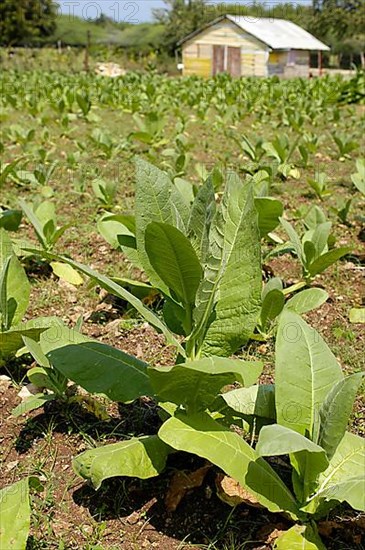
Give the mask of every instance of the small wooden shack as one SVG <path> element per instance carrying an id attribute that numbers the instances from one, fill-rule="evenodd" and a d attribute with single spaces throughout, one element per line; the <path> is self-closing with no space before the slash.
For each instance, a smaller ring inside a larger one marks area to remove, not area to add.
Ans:
<path id="1" fill-rule="evenodd" d="M 264 77 L 272 75 L 278 75 L 283 77 L 300 76 L 308 76 L 310 71 L 310 52 L 316 52 L 329 51 L 328 47 L 302 28 L 290 21 L 270 18 L 256 18 L 245 16 L 224 15 L 186 37 L 179 43 L 182 47 L 183 75 L 197 75 L 205 77 L 213 76 L 221 72 L 226 72 L 234 76 L 257 76 Z"/>

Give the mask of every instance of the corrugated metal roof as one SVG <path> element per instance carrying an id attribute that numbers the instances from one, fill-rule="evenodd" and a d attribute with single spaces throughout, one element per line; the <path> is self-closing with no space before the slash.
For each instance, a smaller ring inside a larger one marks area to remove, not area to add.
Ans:
<path id="1" fill-rule="evenodd" d="M 330 51 L 329 47 L 317 39 L 312 35 L 297 25 L 290 21 L 281 19 L 267 18 L 256 18 L 248 16 L 223 15 L 199 29 L 190 34 L 178 43 L 179 45 L 194 37 L 207 28 L 227 18 L 243 30 L 256 38 L 274 50 L 299 49 L 303 50 Z"/>
<path id="2" fill-rule="evenodd" d="M 246 32 L 250 34 L 269 46 L 273 49 L 291 49 L 314 50 L 320 50 L 327 51 L 331 49 L 302 28 L 290 21 L 281 19 L 265 18 L 255 18 L 247 16 L 241 16 L 227 15 L 226 17 L 236 24 Z"/>

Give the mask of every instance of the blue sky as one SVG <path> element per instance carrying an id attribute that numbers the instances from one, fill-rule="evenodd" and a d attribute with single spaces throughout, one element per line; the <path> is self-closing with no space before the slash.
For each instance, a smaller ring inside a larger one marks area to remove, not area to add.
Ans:
<path id="1" fill-rule="evenodd" d="M 58 0 L 62 13 L 80 16 L 86 19 L 88 18 L 95 19 L 102 12 L 106 15 L 120 21 L 124 21 L 132 23 L 138 23 L 146 21 L 151 21 L 153 18 L 151 9 L 164 7 L 164 2 L 161 0 Z"/>
<path id="2" fill-rule="evenodd" d="M 163 0 L 68 0 L 58 0 L 62 13 L 79 16 L 85 18 L 96 19 L 102 12 L 106 15 L 120 21 L 124 21 L 132 23 L 138 23 L 153 20 L 152 9 L 165 7 Z M 225 0 L 226 4 L 230 3 L 237 4 L 246 4 L 251 2 L 247 0 Z M 272 5 L 280 2 L 280 0 L 271 0 L 263 3 L 267 5 Z M 307 4 L 309 0 L 294 0 L 293 3 L 302 4 Z M 214 4 L 216 0 L 206 0 L 210 4 Z"/>

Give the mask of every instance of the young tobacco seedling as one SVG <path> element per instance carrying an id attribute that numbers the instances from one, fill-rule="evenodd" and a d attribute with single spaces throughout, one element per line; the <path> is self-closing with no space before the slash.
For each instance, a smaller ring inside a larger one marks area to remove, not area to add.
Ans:
<path id="1" fill-rule="evenodd" d="M 293 251 L 297 256 L 302 266 L 302 274 L 305 281 L 308 285 L 312 282 L 315 276 L 321 273 L 342 257 L 352 251 L 351 247 L 342 247 L 329 249 L 328 243 L 331 233 L 331 222 L 327 222 L 319 223 L 314 229 L 310 229 L 305 232 L 301 239 L 293 226 L 285 219 L 281 218 L 281 223 L 289 238 L 291 247 Z"/>
<path id="2" fill-rule="evenodd" d="M 31 383 L 38 388 L 47 390 L 47 393 L 41 392 L 31 396 L 12 410 L 12 415 L 16 417 L 30 411 L 42 407 L 46 402 L 56 400 L 67 401 L 67 386 L 68 380 L 58 371 L 54 369 L 47 358 L 42 351 L 41 345 L 28 337 L 23 337 L 23 341 L 26 348 L 38 365 L 31 368 L 27 373 L 28 378 Z"/>
<path id="3" fill-rule="evenodd" d="M 92 189 L 96 197 L 106 209 L 112 208 L 115 202 L 115 198 L 119 183 L 118 181 L 108 180 L 97 178 L 91 182 Z"/>
<path id="4" fill-rule="evenodd" d="M 321 172 L 316 174 L 314 178 L 308 178 L 307 181 L 310 186 L 315 193 L 318 198 L 322 201 L 327 197 L 333 193 L 329 188 L 328 183 L 328 178 L 325 173 Z"/>
<path id="5" fill-rule="evenodd" d="M 152 110 L 145 114 L 143 118 L 137 114 L 133 114 L 133 118 L 140 130 L 131 133 L 127 138 L 138 141 L 148 145 L 153 148 L 160 147 L 168 142 L 163 136 L 163 131 L 166 124 L 166 120 L 162 112 Z"/>
<path id="6" fill-rule="evenodd" d="M 72 224 L 67 224 L 59 228 L 58 229 L 54 203 L 47 201 L 43 201 L 35 208 L 27 204 L 24 200 L 20 200 L 19 203 L 24 213 L 28 220 L 32 225 L 36 233 L 38 239 L 43 249 L 47 251 L 52 250 L 56 243 L 61 238 L 63 234 Z"/>
<path id="7" fill-rule="evenodd" d="M 350 153 L 357 149 L 359 147 L 359 143 L 347 136 L 346 134 L 332 133 L 332 137 L 338 149 L 339 154 L 341 159 L 350 158 Z"/>
<path id="8" fill-rule="evenodd" d="M 41 246 L 45 252 L 52 251 L 54 247 L 64 233 L 73 224 L 66 224 L 61 227 L 57 227 L 57 221 L 54 203 L 48 201 L 44 201 L 35 209 L 27 204 L 24 200 L 20 200 L 19 203 L 25 215 L 34 228 L 36 235 Z M 64 263 L 55 261 L 50 264 L 55 274 L 59 277 L 74 285 L 80 285 L 83 281 L 78 272 Z"/>
<path id="9" fill-rule="evenodd" d="M 265 151 L 267 156 L 276 160 L 278 164 L 277 169 L 281 177 L 285 179 L 290 176 L 295 178 L 299 177 L 299 172 L 290 161 L 300 139 L 300 136 L 297 138 L 291 141 L 287 135 L 282 135 L 276 137 L 272 142 L 264 142 L 262 146 Z"/>
<path id="10" fill-rule="evenodd" d="M 255 163 L 259 163 L 265 153 L 265 149 L 263 147 L 263 140 L 261 137 L 254 142 L 250 141 L 246 135 L 242 135 L 238 138 L 234 138 L 235 142 L 237 143 L 244 153 L 244 154 L 248 156 L 251 161 Z"/>
<path id="11" fill-rule="evenodd" d="M 339 201 L 337 205 L 338 206 L 331 207 L 331 209 L 337 216 L 340 222 L 344 225 L 350 226 L 351 224 L 348 218 L 352 202 L 352 199 L 350 198 L 351 199 Z"/>
<path id="12" fill-rule="evenodd" d="M 65 325 L 58 319 L 54 319 L 52 327 L 46 332 L 41 334 L 38 342 L 28 337 L 23 337 L 26 350 L 31 354 L 37 365 L 33 367 L 26 373 L 29 380 L 35 387 L 39 389 L 39 393 L 30 396 L 23 402 L 13 409 L 12 415 L 16 417 L 28 412 L 44 406 L 46 402 L 55 401 L 61 402 L 66 406 L 76 403 L 86 408 L 89 412 L 94 414 L 99 420 L 108 421 L 110 418 L 102 404 L 91 396 L 78 394 L 75 385 L 70 385 L 67 377 L 63 375 L 61 371 L 54 368 L 51 361 L 45 355 L 44 350 L 48 350 L 49 339 L 56 342 L 65 329 Z M 85 338 L 79 333 L 80 327 L 78 322 L 72 333 L 74 344 L 85 341 Z"/>
<path id="13" fill-rule="evenodd" d="M 22 336 L 28 336 L 37 340 L 40 334 L 50 326 L 51 318 L 42 318 L 22 323 L 22 319 L 27 309 L 29 303 L 30 289 L 30 284 L 24 270 L 14 252 L 11 241 L 7 233 L 4 229 L 0 228 L 0 365 L 5 363 L 7 359 L 24 346 Z"/>
<path id="14" fill-rule="evenodd" d="M 323 289 L 317 288 L 304 289 L 297 293 L 286 301 L 285 298 L 291 291 L 291 287 L 284 289 L 280 278 L 274 277 L 267 282 L 263 288 L 262 293 L 262 302 L 259 320 L 256 328 L 258 333 L 251 336 L 255 340 L 266 340 L 274 335 L 276 327 L 275 321 L 280 318 L 280 314 L 287 309 L 301 315 L 319 307 L 328 299 L 328 294 Z"/>

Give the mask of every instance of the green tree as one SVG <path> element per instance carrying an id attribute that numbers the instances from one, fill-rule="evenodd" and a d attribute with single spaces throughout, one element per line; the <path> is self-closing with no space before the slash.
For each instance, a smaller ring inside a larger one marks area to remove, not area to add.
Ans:
<path id="1" fill-rule="evenodd" d="M 0 5 L 0 44 L 6 46 L 12 46 L 23 45 L 43 38 L 52 34 L 56 27 L 56 23 L 57 5 L 51 0 L 1 0 Z"/>
<path id="2" fill-rule="evenodd" d="M 164 0 L 166 7 L 165 9 L 154 10 L 154 15 L 157 20 L 165 25 L 164 42 L 166 48 L 171 53 L 173 53 L 179 40 L 180 40 L 192 32 L 198 29 L 207 22 L 205 0 Z"/>
<path id="3" fill-rule="evenodd" d="M 308 25 L 308 30 L 314 34 L 330 46 L 333 53 L 338 54 L 340 58 L 342 54 L 349 54 L 351 59 L 354 54 L 360 55 L 362 68 L 365 66 L 365 57 L 364 53 L 365 47 L 364 37 L 365 9 L 365 0 L 313 0 L 313 12 Z"/>

